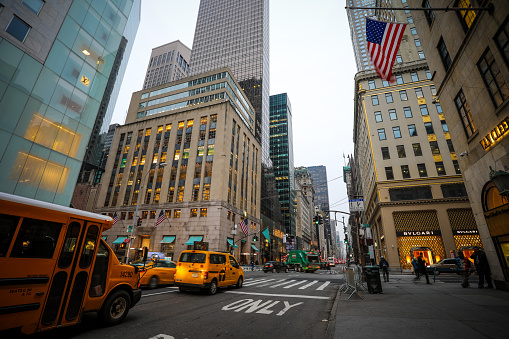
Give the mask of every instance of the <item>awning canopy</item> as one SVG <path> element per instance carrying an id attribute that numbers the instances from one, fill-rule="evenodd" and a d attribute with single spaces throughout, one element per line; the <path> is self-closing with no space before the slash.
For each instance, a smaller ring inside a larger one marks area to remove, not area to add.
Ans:
<path id="1" fill-rule="evenodd" d="M 190 236 L 189 240 L 186 243 L 186 245 L 194 245 L 195 240 L 197 242 L 198 242 L 202 241 L 203 237 L 204 236 Z"/>
<path id="2" fill-rule="evenodd" d="M 251 244 L 251 246 L 255 251 L 259 251 L 256 247 L 255 245 Z"/>
<path id="3" fill-rule="evenodd" d="M 106 241 L 107 240 L 107 236 L 103 235 L 102 238 L 102 239 Z"/>
<path id="4" fill-rule="evenodd" d="M 125 241 L 127 237 L 120 236 L 112 243 L 115 244 L 120 244 L 124 242 Z"/>
<path id="5" fill-rule="evenodd" d="M 231 247 L 233 244 L 233 240 L 229 239 L 227 239 L 227 240 Z M 236 246 L 235 244 L 234 248 L 238 248 L 237 244 Z"/>
<path id="6" fill-rule="evenodd" d="M 174 241 L 176 237 L 174 236 L 166 236 L 159 242 L 162 243 L 170 243 L 174 242 Z"/>

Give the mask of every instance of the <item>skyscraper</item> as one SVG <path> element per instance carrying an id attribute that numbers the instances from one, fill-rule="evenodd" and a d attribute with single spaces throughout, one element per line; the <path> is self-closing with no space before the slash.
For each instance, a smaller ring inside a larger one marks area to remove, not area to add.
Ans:
<path id="1" fill-rule="evenodd" d="M 285 232 L 290 235 L 296 235 L 295 209 L 294 204 L 295 199 L 294 184 L 294 165 L 293 142 L 292 115 L 291 105 L 286 92 L 285 93 L 270 96 L 270 159 L 272 161 L 281 210 Z"/>
<path id="2" fill-rule="evenodd" d="M 62 2 L 36 1 L 8 2 L 7 6 L 0 6 L 0 22 L 4 23 L 5 30 L 0 31 L 0 91 L 0 112 L 10 112 L 0 115 L 0 166 L 2 170 L 0 177 L 0 191 L 64 205 L 69 205 L 86 149 L 121 41 L 134 1 L 115 1 L 109 0 L 90 3 L 85 1 L 68 1 Z"/>
<path id="3" fill-rule="evenodd" d="M 326 166 L 321 165 L 319 166 L 312 166 L 307 168 L 311 175 L 313 182 L 313 186 L 315 193 L 315 205 L 319 210 L 324 211 L 329 211 L 329 203 Z M 324 212 L 325 216 L 324 221 L 324 232 L 326 240 L 326 244 L 321 244 L 322 248 L 319 250 L 326 250 L 328 254 L 330 250 L 331 236 L 330 221 L 329 212 Z"/>
<path id="4" fill-rule="evenodd" d="M 347 14 L 350 25 L 350 31 L 355 59 L 358 71 L 375 69 L 370 61 L 367 47 L 365 18 L 374 15 L 374 9 L 362 9 L 360 10 L 347 10 Z M 375 7 L 375 0 L 347 0 L 347 6 L 364 7 Z"/>

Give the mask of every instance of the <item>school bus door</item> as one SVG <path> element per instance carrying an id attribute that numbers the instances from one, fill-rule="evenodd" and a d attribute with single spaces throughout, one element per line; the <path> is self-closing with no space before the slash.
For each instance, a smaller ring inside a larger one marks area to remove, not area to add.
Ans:
<path id="1" fill-rule="evenodd" d="M 88 289 L 89 282 L 95 254 L 97 250 L 100 232 L 100 225 L 96 223 L 88 222 L 80 220 L 71 219 L 69 224 L 53 275 L 53 279 L 40 322 L 41 324 L 41 329 L 48 329 L 57 326 L 64 326 L 74 324 L 79 321 L 81 311 Z"/>

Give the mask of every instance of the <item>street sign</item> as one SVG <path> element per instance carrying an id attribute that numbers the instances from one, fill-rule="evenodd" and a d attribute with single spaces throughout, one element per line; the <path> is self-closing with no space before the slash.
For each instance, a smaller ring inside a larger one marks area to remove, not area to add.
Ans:
<path id="1" fill-rule="evenodd" d="M 364 204 L 363 199 L 349 199 L 349 208 L 351 212 L 365 211 L 364 210 Z"/>
<path id="2" fill-rule="evenodd" d="M 128 226 L 127 231 L 128 233 L 132 233 L 133 229 L 133 228 L 132 224 L 131 226 Z"/>
<path id="3" fill-rule="evenodd" d="M 367 228 L 370 227 L 369 224 L 361 224 L 362 229 L 363 228 Z"/>

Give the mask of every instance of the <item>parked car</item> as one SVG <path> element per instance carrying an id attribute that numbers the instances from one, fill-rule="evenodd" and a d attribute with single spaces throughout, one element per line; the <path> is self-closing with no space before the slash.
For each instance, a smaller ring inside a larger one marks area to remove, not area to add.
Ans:
<path id="1" fill-rule="evenodd" d="M 242 268 L 233 256 L 224 252 L 219 252 L 199 250 L 185 250 L 180 254 L 175 275 L 175 286 L 178 286 L 180 291 L 195 290 L 199 289 L 207 291 L 211 295 L 217 292 L 218 287 L 235 285 L 238 289 L 242 287 L 244 279 L 244 273 Z"/>
<path id="2" fill-rule="evenodd" d="M 461 273 L 457 265 L 456 259 L 454 258 L 450 258 L 446 259 L 443 259 L 437 263 L 431 265 L 427 267 L 428 273 L 433 274 L 435 271 L 437 275 L 441 273 L 454 273 L 461 274 Z M 475 269 L 472 264 L 470 271 L 471 272 L 475 271 Z"/>
<path id="3" fill-rule="evenodd" d="M 155 288 L 160 285 L 167 284 L 174 284 L 174 277 L 176 269 L 176 263 L 172 261 L 166 260 L 160 260 L 156 262 L 152 262 L 145 266 L 145 270 L 141 266 L 140 273 L 140 286 L 146 286 L 151 289 Z"/>
<path id="4" fill-rule="evenodd" d="M 278 273 L 282 271 L 287 272 L 288 272 L 288 268 L 286 264 L 282 262 L 274 261 L 269 261 L 264 264 L 263 268 L 262 268 L 265 273 L 269 272 L 269 271 L 273 273 Z"/>

